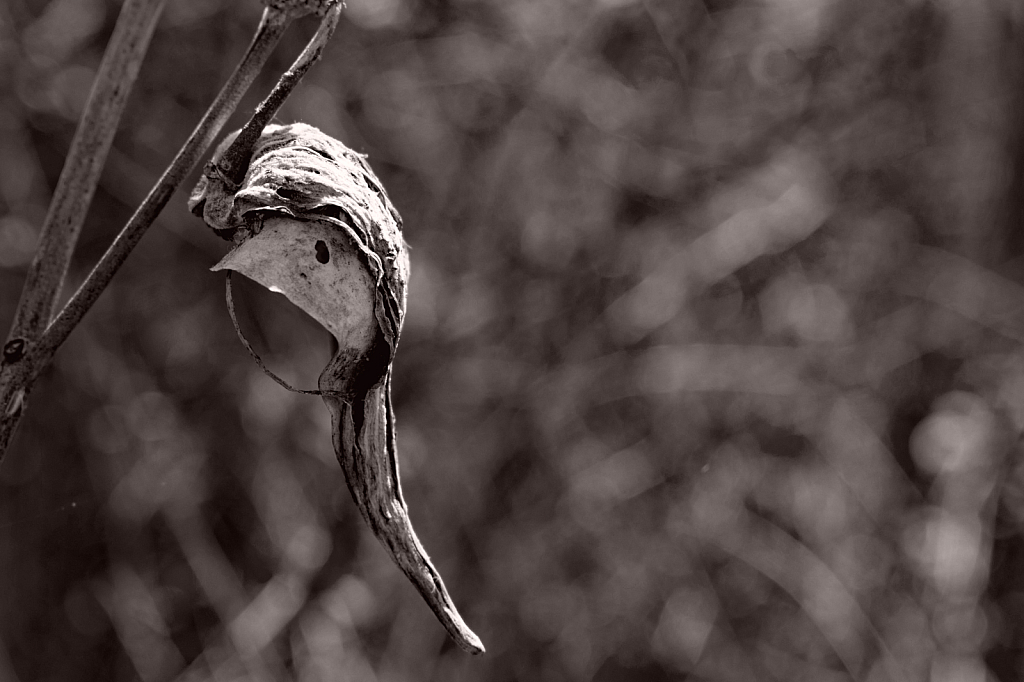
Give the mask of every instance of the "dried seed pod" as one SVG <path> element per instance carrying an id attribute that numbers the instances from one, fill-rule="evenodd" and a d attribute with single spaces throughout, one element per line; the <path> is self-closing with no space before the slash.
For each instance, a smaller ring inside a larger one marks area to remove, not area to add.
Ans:
<path id="1" fill-rule="evenodd" d="M 213 270 L 237 271 L 283 294 L 327 328 L 336 338 L 340 347 L 319 378 L 319 388 L 331 414 L 334 446 L 354 499 L 365 520 L 456 641 L 467 652 L 482 653 L 482 642 L 463 622 L 414 531 L 401 493 L 391 395 L 391 367 L 404 316 L 409 266 L 399 216 L 364 157 L 309 125 L 268 126 L 258 141 L 241 187 L 233 188 L 218 170 L 215 161 L 232 140 L 224 141 L 190 199 L 189 207 L 220 235 L 234 241 L 236 246 Z"/>

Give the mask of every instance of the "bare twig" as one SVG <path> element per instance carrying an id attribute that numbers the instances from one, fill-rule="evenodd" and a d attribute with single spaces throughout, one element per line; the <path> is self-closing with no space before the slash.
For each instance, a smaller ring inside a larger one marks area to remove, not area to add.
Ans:
<path id="1" fill-rule="evenodd" d="M 165 0 L 128 0 L 123 7 L 100 66 L 51 201 L 50 207 L 41 229 L 38 249 L 27 273 L 21 296 L 0 363 L 0 459 L 24 408 L 27 383 L 20 379 L 19 369 L 28 365 L 26 355 L 31 346 L 43 333 L 62 292 L 69 263 L 126 101 L 140 68 Z"/>
<path id="2" fill-rule="evenodd" d="M 55 352 L 94 303 L 177 188 L 210 145 L 257 75 L 291 19 L 287 11 L 268 7 L 264 12 L 252 42 L 239 64 L 191 135 L 160 179 L 70 301 L 37 341 L 30 338 L 13 338 L 5 345 L 0 372 L 0 461 L 24 410 L 26 394 L 39 373 L 51 360 Z"/>
<path id="3" fill-rule="evenodd" d="M 27 274 L 9 338 L 37 339 L 45 329 L 61 293 L 69 263 L 126 101 L 139 71 L 165 0 L 128 0 L 124 5 L 99 68 L 40 233 L 39 246 Z"/>
<path id="4" fill-rule="evenodd" d="M 37 349 L 39 353 L 51 352 L 62 343 L 95 301 L 174 192 L 212 143 L 263 65 L 290 20 L 287 16 L 268 8 L 264 13 L 256 34 L 246 54 L 202 119 L 163 175 L 95 267 L 86 280 L 44 334 Z"/>
<path id="5" fill-rule="evenodd" d="M 280 108 L 288 96 L 309 69 L 319 58 L 337 26 L 343 6 L 342 2 L 335 2 L 329 6 L 319 28 L 292 65 L 281 77 L 271 92 L 260 104 L 249 121 L 243 127 L 235 139 L 216 164 L 217 171 L 223 179 L 235 186 L 240 185 L 244 178 L 253 149 L 263 130 Z"/>

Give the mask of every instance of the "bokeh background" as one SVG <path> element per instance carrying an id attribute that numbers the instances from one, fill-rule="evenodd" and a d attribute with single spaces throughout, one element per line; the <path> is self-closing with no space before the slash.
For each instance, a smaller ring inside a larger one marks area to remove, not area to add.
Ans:
<path id="1" fill-rule="evenodd" d="M 26 418 L 0 472 L 0 680 L 31 680 L 704 681 L 1009 681 L 1024 678 L 1024 473 L 1019 436 L 1024 423 L 1024 236 L 1022 229 L 1024 12 L 1015 0 L 353 0 L 325 56 L 285 106 L 279 120 L 310 122 L 366 154 L 404 217 L 414 273 L 394 381 L 403 485 L 414 523 L 466 619 L 489 647 L 481 658 L 458 651 L 361 521 L 334 459 L 326 410 L 318 398 L 286 393 L 258 370 L 235 337 L 212 266 L 228 249 L 175 197 L 35 389 Z M 0 4 L 0 327 L 9 325 L 53 186 L 120 5 L 115 0 L 6 0 Z M 169 0 L 129 105 L 84 230 L 68 286 L 77 285 L 169 161 L 244 50 L 261 10 L 256 1 Z M 330 352 L 326 333 L 281 298 L 250 285 L 238 294 L 243 326 L 270 366 L 291 382 L 311 389 Z M 236 128 L 316 28 L 309 18 L 292 27 L 230 126 Z"/>

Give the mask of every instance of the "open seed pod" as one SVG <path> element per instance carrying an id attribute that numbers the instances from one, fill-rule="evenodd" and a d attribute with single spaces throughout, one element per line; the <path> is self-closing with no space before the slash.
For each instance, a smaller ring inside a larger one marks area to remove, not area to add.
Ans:
<path id="1" fill-rule="evenodd" d="M 482 653 L 482 642 L 464 623 L 414 531 L 401 492 L 391 394 L 391 366 L 404 317 L 409 266 L 399 216 L 364 157 L 309 125 L 268 126 L 258 141 L 241 187 L 232 187 L 216 164 L 232 138 L 223 142 L 189 200 L 190 209 L 236 247 L 212 269 L 240 272 L 273 291 L 280 292 L 329 330 L 340 346 L 319 378 L 319 389 L 332 417 L 333 444 L 354 499 L 365 520 L 459 646 L 470 653 Z"/>

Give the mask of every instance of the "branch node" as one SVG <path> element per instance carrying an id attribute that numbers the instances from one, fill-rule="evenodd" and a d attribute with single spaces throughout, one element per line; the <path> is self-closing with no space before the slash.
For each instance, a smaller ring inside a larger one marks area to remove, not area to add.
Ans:
<path id="1" fill-rule="evenodd" d="M 3 348 L 3 364 L 13 364 L 21 360 L 25 354 L 26 342 L 24 338 L 14 338 L 7 342 Z"/>

